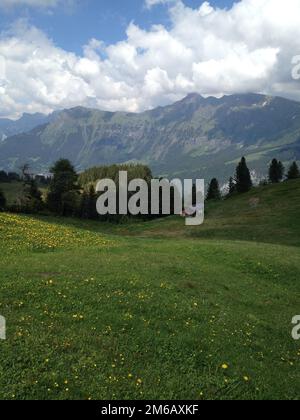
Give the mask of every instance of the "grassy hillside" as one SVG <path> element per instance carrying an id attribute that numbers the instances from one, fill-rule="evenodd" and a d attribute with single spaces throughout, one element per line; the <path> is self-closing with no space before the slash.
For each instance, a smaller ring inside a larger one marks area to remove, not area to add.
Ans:
<path id="1" fill-rule="evenodd" d="M 43 399 L 148 399 L 231 399 L 235 398 L 266 399 L 298 399 L 300 386 L 299 369 L 300 344 L 291 338 L 291 318 L 299 312 L 300 249 L 299 244 L 299 182 L 261 189 L 246 196 L 209 206 L 206 225 L 187 232 L 182 219 L 172 218 L 147 224 L 136 224 L 117 226 L 55 218 L 36 218 L 0 214 L 0 253 L 1 291 L 0 312 L 7 320 L 7 340 L 0 342 L 0 398 Z M 260 198 L 260 205 L 255 209 L 248 206 L 252 195 Z"/>
<path id="2" fill-rule="evenodd" d="M 101 231 L 113 231 L 118 234 L 129 235 L 163 237 L 175 237 L 205 239 L 216 239 L 249 241 L 300 246 L 300 180 L 295 180 L 276 185 L 271 185 L 255 188 L 247 194 L 235 196 L 222 202 L 206 202 L 206 217 L 204 225 L 197 227 L 187 228 L 182 217 L 172 217 L 145 223 L 134 223 L 118 226 L 104 225 L 100 226 Z"/>

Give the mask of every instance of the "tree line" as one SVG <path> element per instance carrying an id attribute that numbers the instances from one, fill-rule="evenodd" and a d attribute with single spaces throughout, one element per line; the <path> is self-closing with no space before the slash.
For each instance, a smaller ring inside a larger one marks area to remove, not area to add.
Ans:
<path id="1" fill-rule="evenodd" d="M 242 194 L 250 191 L 253 186 L 253 184 L 250 171 L 247 165 L 246 157 L 243 157 L 237 166 L 235 176 L 230 178 L 227 187 L 227 198 L 235 194 Z M 285 168 L 282 162 L 275 159 L 273 159 L 268 169 L 268 179 L 263 181 L 262 184 L 274 184 L 282 182 L 284 179 L 288 180 L 292 180 L 300 178 L 300 171 L 297 162 L 293 162 L 285 174 Z M 217 178 L 213 178 L 209 184 L 206 199 L 209 200 L 221 200 L 222 195 L 219 182 Z"/>
<path id="2" fill-rule="evenodd" d="M 93 167 L 78 175 L 70 160 L 65 159 L 59 159 L 50 170 L 51 178 L 46 180 L 46 184 L 48 188 L 47 193 L 43 195 L 39 187 L 39 178 L 30 176 L 28 165 L 24 165 L 21 170 L 21 175 L 11 173 L 7 175 L 4 171 L 0 171 L 0 182 L 5 176 L 12 180 L 17 180 L 23 183 L 22 194 L 13 205 L 8 205 L 4 194 L 0 190 L 0 210 L 6 210 L 17 213 L 49 213 L 61 216 L 76 217 L 87 219 L 111 221 L 119 221 L 125 216 L 99 216 L 96 210 L 98 195 L 95 190 L 95 184 L 100 179 L 108 178 L 114 180 L 118 187 L 118 181 L 119 171 L 127 171 L 129 181 L 136 178 L 143 179 L 149 184 L 153 178 L 151 171 L 146 165 L 114 165 L 103 167 Z M 250 171 L 244 156 L 236 167 L 235 176 L 229 179 L 227 197 L 248 192 L 253 186 Z M 285 178 L 289 180 L 300 178 L 300 171 L 297 163 L 293 162 L 285 176 L 285 169 L 282 163 L 274 158 L 269 166 L 268 183 L 279 183 Z M 207 200 L 221 200 L 222 194 L 218 180 L 214 177 L 209 184 L 206 197 Z M 174 196 L 173 190 L 170 198 L 172 204 Z M 151 199 L 149 195 L 149 209 L 151 205 Z M 152 216 L 146 217 L 142 218 L 153 218 Z"/>
<path id="3" fill-rule="evenodd" d="M 30 175 L 30 171 L 28 165 L 24 165 L 21 169 L 21 175 L 14 179 L 23 183 L 22 193 L 13 204 L 8 205 L 4 194 L 0 190 L 0 209 L 10 211 L 16 213 L 24 213 L 31 214 L 38 213 L 47 214 L 49 213 L 61 216 L 72 217 L 78 217 L 84 219 L 120 221 L 125 216 L 99 216 L 96 210 L 96 203 L 99 195 L 95 191 L 96 182 L 100 179 L 108 178 L 114 180 L 118 187 L 118 181 L 119 171 L 127 171 L 128 175 L 128 181 L 138 178 L 150 183 L 152 178 L 151 170 L 146 165 L 114 165 L 103 167 L 90 168 L 79 175 L 70 161 L 66 159 L 60 159 L 50 169 L 51 177 L 47 185 L 47 192 L 43 195 L 39 188 L 38 178 Z"/>

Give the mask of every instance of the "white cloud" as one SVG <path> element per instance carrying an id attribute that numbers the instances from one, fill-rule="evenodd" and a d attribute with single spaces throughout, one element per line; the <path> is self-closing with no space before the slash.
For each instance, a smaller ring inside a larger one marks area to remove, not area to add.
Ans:
<path id="1" fill-rule="evenodd" d="M 300 83 L 291 78 L 292 68 L 291 61 L 293 56 L 300 54 L 300 0 L 288 0 L 284 3 L 280 0 L 242 0 L 229 10 L 214 8 L 206 1 L 197 9 L 188 8 L 179 0 L 168 2 L 171 24 L 169 29 L 159 24 L 146 31 L 132 23 L 128 26 L 126 40 L 106 46 L 101 40 L 93 39 L 84 47 L 82 56 L 68 52 L 56 46 L 43 32 L 21 21 L 16 23 L 9 32 L 0 34 L 0 115 L 14 116 L 22 112 L 49 111 L 61 108 L 82 105 L 111 110 L 139 111 L 174 101 L 193 91 L 203 94 L 219 96 L 223 94 L 240 93 L 252 91 L 285 96 L 300 100 Z M 162 0 L 147 0 L 149 8 Z"/>

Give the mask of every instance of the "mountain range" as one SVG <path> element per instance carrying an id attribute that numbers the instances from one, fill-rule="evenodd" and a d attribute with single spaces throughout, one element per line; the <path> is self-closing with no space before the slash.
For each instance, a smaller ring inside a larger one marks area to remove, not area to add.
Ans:
<path id="1" fill-rule="evenodd" d="M 116 163 L 141 162 L 149 165 L 155 175 L 161 175 L 183 177 L 203 177 L 207 179 L 216 176 L 224 181 L 232 174 L 238 161 L 243 155 L 247 157 L 250 168 L 259 176 L 265 175 L 268 163 L 274 156 L 287 163 L 293 160 L 300 160 L 300 103 L 282 98 L 255 94 L 225 96 L 219 99 L 212 97 L 205 98 L 198 94 L 190 94 L 182 100 L 171 105 L 140 113 L 108 112 L 80 107 L 56 112 L 48 116 L 41 114 L 25 115 L 18 121 L 0 120 L 0 169 L 14 170 L 27 161 L 34 172 L 47 172 L 54 161 L 62 157 L 70 159 L 79 171 L 89 167 Z"/>
<path id="2" fill-rule="evenodd" d="M 0 118 L 0 142 L 4 140 L 8 137 L 25 132 L 29 131 L 36 127 L 36 126 L 48 123 L 51 119 L 51 115 L 46 115 L 39 113 L 32 114 L 24 113 L 20 119 L 14 120 Z"/>

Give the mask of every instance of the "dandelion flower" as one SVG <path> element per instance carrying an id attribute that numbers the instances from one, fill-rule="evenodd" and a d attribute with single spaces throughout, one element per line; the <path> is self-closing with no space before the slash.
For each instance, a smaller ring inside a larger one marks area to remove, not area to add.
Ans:
<path id="1" fill-rule="evenodd" d="M 229 367 L 225 362 L 221 367 L 223 370 L 227 370 Z"/>

